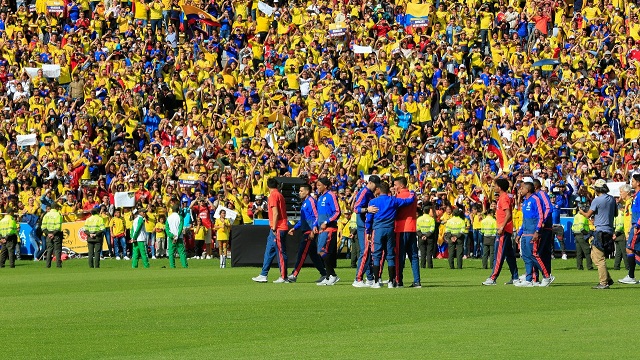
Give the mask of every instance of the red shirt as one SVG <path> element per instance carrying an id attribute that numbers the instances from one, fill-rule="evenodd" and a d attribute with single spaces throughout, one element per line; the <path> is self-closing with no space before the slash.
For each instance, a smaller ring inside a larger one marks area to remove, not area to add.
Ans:
<path id="1" fill-rule="evenodd" d="M 210 215 L 210 210 L 208 206 L 204 206 L 194 205 L 192 209 L 202 221 L 202 224 L 205 228 L 210 229 L 212 225 Z"/>
<path id="2" fill-rule="evenodd" d="M 268 199 L 268 214 L 270 227 L 279 230 L 288 230 L 288 225 L 286 211 L 286 206 L 284 196 L 276 189 L 271 189 Z M 274 208 L 276 208 L 278 212 L 278 218 L 276 221 L 273 211 Z"/>
<path id="3" fill-rule="evenodd" d="M 497 227 L 501 226 L 504 222 L 506 217 L 506 211 L 512 209 L 512 200 L 506 192 L 502 192 L 499 196 L 496 209 L 496 217 Z M 504 226 L 504 232 L 513 233 L 513 224 L 511 220 Z"/>
<path id="4" fill-rule="evenodd" d="M 415 199 L 412 204 L 407 206 L 401 207 L 397 210 L 395 224 L 394 232 L 416 232 L 417 201 Z M 410 198 L 411 194 L 409 190 L 405 188 L 395 195 L 398 198 Z"/>

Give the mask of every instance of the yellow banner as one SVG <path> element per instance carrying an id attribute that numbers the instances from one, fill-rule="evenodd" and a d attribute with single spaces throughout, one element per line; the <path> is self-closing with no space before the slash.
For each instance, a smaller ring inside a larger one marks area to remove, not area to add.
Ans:
<path id="1" fill-rule="evenodd" d="M 74 222 L 62 223 L 63 241 L 63 247 L 66 247 L 73 251 L 77 253 L 88 253 L 87 236 L 84 231 L 83 227 L 84 225 L 84 221 L 78 221 Z M 108 249 L 106 241 L 103 240 L 103 244 L 102 247 L 103 251 Z"/>

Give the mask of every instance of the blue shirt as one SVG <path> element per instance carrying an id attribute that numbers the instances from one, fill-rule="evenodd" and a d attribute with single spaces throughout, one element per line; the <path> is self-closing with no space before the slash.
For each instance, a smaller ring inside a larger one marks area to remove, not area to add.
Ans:
<path id="1" fill-rule="evenodd" d="M 544 215 L 543 211 L 542 204 L 539 197 L 533 194 L 524 199 L 522 207 L 523 219 L 523 223 L 518 233 L 518 236 L 521 236 L 526 233 L 526 235 L 531 235 L 535 232 L 538 232 L 543 226 Z"/>
<path id="2" fill-rule="evenodd" d="M 365 227 L 366 215 L 361 213 L 362 209 L 368 207 L 370 202 L 374 197 L 373 192 L 365 186 L 356 196 L 356 200 L 354 204 L 353 211 L 357 214 L 356 218 L 357 226 L 360 227 Z"/>
<path id="3" fill-rule="evenodd" d="M 305 232 L 312 230 L 314 224 L 317 220 L 317 211 L 316 200 L 312 196 L 308 196 L 304 201 L 301 207 L 300 212 L 300 218 L 298 222 L 294 226 L 294 230 L 300 229 Z"/>
<path id="4" fill-rule="evenodd" d="M 415 194 L 411 191 L 411 197 L 405 198 L 398 198 L 383 194 L 369 201 L 369 206 L 374 206 L 378 208 L 378 210 L 375 214 L 367 213 L 366 218 L 366 229 L 369 234 L 371 230 L 380 229 L 394 229 L 397 210 L 398 208 L 412 204 L 415 199 Z"/>
<path id="5" fill-rule="evenodd" d="M 545 225 L 545 227 L 551 227 L 551 215 L 552 208 L 550 199 L 549 195 L 545 192 L 541 190 L 540 190 L 533 194 L 538 197 L 540 200 L 542 207 L 543 216 L 543 220 Z"/>
<path id="6" fill-rule="evenodd" d="M 634 196 L 632 201 L 631 210 L 631 222 L 632 226 L 633 226 L 637 225 L 639 220 L 640 220 L 640 191 L 637 191 Z"/>
<path id="7" fill-rule="evenodd" d="M 318 227 L 325 222 L 327 227 L 337 228 L 337 220 L 341 213 L 339 204 L 336 195 L 331 191 L 327 191 L 318 197 L 317 204 L 317 218 L 313 226 Z"/>

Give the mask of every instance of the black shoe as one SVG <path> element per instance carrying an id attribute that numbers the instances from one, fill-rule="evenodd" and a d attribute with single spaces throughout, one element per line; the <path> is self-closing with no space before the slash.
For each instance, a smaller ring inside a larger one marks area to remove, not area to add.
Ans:
<path id="1" fill-rule="evenodd" d="M 609 285 L 599 284 L 595 286 L 594 285 L 593 289 L 609 289 L 610 287 Z"/>
<path id="2" fill-rule="evenodd" d="M 582 268 L 577 268 L 577 270 L 584 270 L 584 268 L 580 267 Z"/>
<path id="3" fill-rule="evenodd" d="M 403 282 L 398 282 L 396 287 L 401 288 L 403 288 L 404 287 Z"/>
<path id="4" fill-rule="evenodd" d="M 616 268 L 614 267 L 613 270 L 620 270 L 619 266 L 618 268 Z"/>
<path id="5" fill-rule="evenodd" d="M 607 285 L 610 286 L 614 284 L 614 282 L 611 278 L 607 280 Z"/>
<path id="6" fill-rule="evenodd" d="M 422 287 L 420 282 L 415 282 L 413 283 L 408 287 L 413 288 L 420 288 Z"/>

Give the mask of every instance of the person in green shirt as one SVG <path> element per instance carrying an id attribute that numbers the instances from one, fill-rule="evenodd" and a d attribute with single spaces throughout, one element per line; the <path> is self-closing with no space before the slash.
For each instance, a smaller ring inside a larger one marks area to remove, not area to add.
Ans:
<path id="1" fill-rule="evenodd" d="M 15 261 L 16 257 L 15 252 L 15 248 L 17 243 L 18 233 L 18 226 L 15 219 L 15 210 L 10 207 L 4 217 L 0 221 L 0 245 L 2 245 L 2 249 L 0 252 L 0 268 L 4 268 L 7 258 L 9 259 L 9 264 L 10 268 L 15 268 Z"/>
<path id="2" fill-rule="evenodd" d="M 488 269 L 489 258 L 491 260 L 491 268 L 493 268 L 495 259 L 494 258 L 495 246 L 497 231 L 497 224 L 493 210 L 488 210 L 485 217 L 481 222 L 481 230 L 483 237 L 483 248 L 482 263 L 483 269 Z"/>
<path id="3" fill-rule="evenodd" d="M 132 252 L 132 268 L 138 268 L 139 259 L 142 258 L 144 268 L 149 268 L 150 266 L 146 246 L 148 238 L 148 234 L 146 230 L 145 225 L 147 210 L 146 208 L 141 208 L 133 211 L 134 218 L 130 234 L 133 249 Z"/>
<path id="4" fill-rule="evenodd" d="M 591 257 L 591 248 L 588 239 L 590 236 L 589 220 L 579 212 L 574 217 L 572 227 L 571 227 L 576 246 L 576 254 L 577 270 L 583 270 L 583 258 L 586 258 L 587 270 L 594 270 Z M 578 207 L 584 211 L 588 210 L 588 204 L 580 204 Z"/>
<path id="5" fill-rule="evenodd" d="M 103 235 L 105 228 L 104 220 L 99 214 L 100 210 L 97 208 L 91 209 L 91 216 L 85 221 L 84 230 L 87 236 L 88 254 L 89 268 L 100 268 L 100 257 L 102 249 Z"/>
<path id="6" fill-rule="evenodd" d="M 62 261 L 61 257 L 62 253 L 62 234 L 61 227 L 63 222 L 63 218 L 59 211 L 59 205 L 55 202 L 44 216 L 42 220 L 41 230 L 46 239 L 46 267 L 50 269 L 52 260 L 53 253 L 55 253 L 56 261 L 56 266 L 61 269 L 62 265 Z"/>

